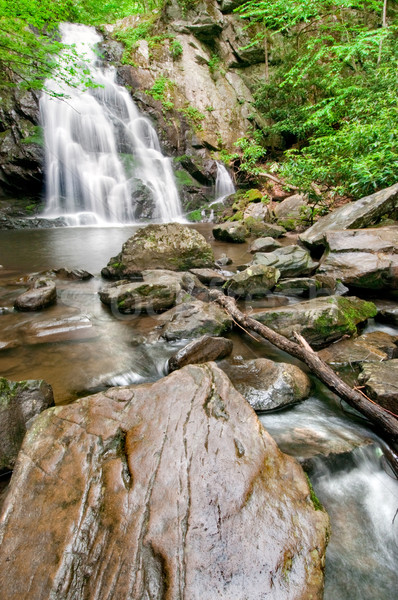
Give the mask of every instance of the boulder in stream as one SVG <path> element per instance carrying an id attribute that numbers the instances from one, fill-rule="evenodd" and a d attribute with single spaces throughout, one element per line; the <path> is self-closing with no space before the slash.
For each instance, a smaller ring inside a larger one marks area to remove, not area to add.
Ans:
<path id="1" fill-rule="evenodd" d="M 212 249 L 203 236 L 194 229 L 178 223 L 160 224 L 152 224 L 139 229 L 135 234 L 124 243 L 120 254 L 110 260 L 102 272 L 103 277 L 120 279 L 140 275 L 142 271 L 150 269 L 166 269 L 174 271 L 184 271 L 192 268 L 211 267 L 215 261 Z"/>
<path id="2" fill-rule="evenodd" d="M 308 343 L 316 348 L 322 347 L 346 335 L 354 335 L 357 331 L 357 325 L 364 322 L 370 317 L 374 317 L 377 311 L 376 307 L 372 302 L 368 302 L 355 297 L 328 296 L 273 309 L 268 309 L 262 312 L 253 313 L 252 317 L 295 342 L 294 332 L 300 333 L 306 339 Z"/>
<path id="3" fill-rule="evenodd" d="M 181 339 L 188 339 L 206 334 L 217 336 L 227 332 L 232 328 L 232 319 L 228 313 L 216 304 L 211 302 L 209 303 L 196 300 L 194 301 L 184 302 L 167 311 L 158 317 L 159 326 L 156 328 L 156 332 L 162 337 L 169 341 Z"/>
<path id="4" fill-rule="evenodd" d="M 319 352 L 319 356 L 330 365 L 338 368 L 348 366 L 354 366 L 369 362 L 379 362 L 388 360 L 398 357 L 398 336 L 393 336 L 381 331 L 375 331 L 358 336 L 355 338 L 344 339 L 334 343 Z"/>
<path id="5" fill-rule="evenodd" d="M 244 243 L 246 239 L 249 235 L 248 231 L 244 224 L 240 222 L 227 222 L 215 226 L 212 231 L 213 235 L 216 240 L 221 241 L 233 243 Z"/>
<path id="6" fill-rule="evenodd" d="M 264 252 L 270 252 L 277 249 L 281 247 L 281 244 L 271 236 L 267 236 L 269 237 L 264 237 L 258 238 L 254 240 L 249 249 L 249 253 Z"/>
<path id="7" fill-rule="evenodd" d="M 397 415 L 398 415 L 398 359 L 394 359 L 387 362 L 377 363 L 369 363 L 362 365 L 362 372 L 358 380 L 365 386 L 365 393 L 371 398 L 383 407 Z"/>
<path id="8" fill-rule="evenodd" d="M 16 298 L 14 305 L 15 309 L 22 311 L 37 311 L 47 307 L 55 303 L 57 295 L 55 283 L 51 279 L 38 277 L 34 282 L 31 288 Z"/>
<path id="9" fill-rule="evenodd" d="M 220 365 L 235 387 L 247 400 L 254 410 L 262 412 L 277 409 L 307 399 L 311 389 L 311 382 L 308 376 L 296 365 L 285 363 L 279 363 L 263 358 L 259 358 L 238 363 L 229 363 L 225 361 Z"/>
<path id="10" fill-rule="evenodd" d="M 396 212 L 398 208 L 398 183 L 390 187 L 351 203 L 344 205 L 318 220 L 315 224 L 299 236 L 302 243 L 311 248 L 318 248 L 326 245 L 326 234 L 331 231 L 351 229 L 362 229 L 370 226 L 376 223 L 382 216 Z"/>
<path id="11" fill-rule="evenodd" d="M 153 384 L 111 389 L 68 405 L 51 409 L 36 420 L 25 439 L 2 512 L 0 567 L 0 588 L 7 591 L 7 600 L 26 598 L 62 600 L 96 598 L 185 598 L 205 600 L 243 598 L 262 600 L 266 597 L 300 600 L 321 599 L 328 519 L 324 511 L 315 509 L 307 479 L 295 459 L 281 453 L 252 410 L 221 370 L 210 363 L 200 366 L 188 366 Z"/>
<path id="12" fill-rule="evenodd" d="M 292 245 L 280 248 L 272 252 L 262 253 L 256 253 L 251 264 L 256 265 L 260 264 L 274 267 L 280 271 L 281 277 L 293 277 L 311 275 L 319 264 L 313 261 L 309 252 L 305 249 L 297 245 Z"/>
<path id="13" fill-rule="evenodd" d="M 208 334 L 194 340 L 182 348 L 168 360 L 168 369 L 170 373 L 189 364 L 195 364 L 218 360 L 222 359 L 231 354 L 233 347 L 233 342 L 227 338 L 221 337 L 213 337 Z"/>
<path id="14" fill-rule="evenodd" d="M 174 282 L 170 284 L 161 282 L 157 283 L 148 283 L 144 281 L 136 282 L 122 280 L 110 284 L 99 291 L 100 298 L 103 303 L 110 306 L 115 311 L 123 314 L 159 311 L 168 309 L 176 304 L 177 296 L 181 289 L 178 283 Z"/>
<path id="15" fill-rule="evenodd" d="M 272 266 L 258 265 L 249 266 L 248 268 L 234 275 L 224 286 L 228 294 L 239 297 L 257 297 L 269 295 L 270 290 L 274 288 L 280 276 L 280 271 Z"/>
<path id="16" fill-rule="evenodd" d="M 26 432 L 33 419 L 43 411 L 54 405 L 52 387 L 42 380 L 33 380 L 14 382 L 1 377 L 0 382 L 0 471 L 13 469 Z"/>

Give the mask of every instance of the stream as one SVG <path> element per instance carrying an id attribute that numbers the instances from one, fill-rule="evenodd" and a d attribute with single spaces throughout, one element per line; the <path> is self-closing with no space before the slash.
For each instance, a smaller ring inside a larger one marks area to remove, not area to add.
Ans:
<path id="1" fill-rule="evenodd" d="M 135 232 L 136 226 L 119 227 L 96 227 L 14 231 L 2 231 L 0 238 L 0 374 L 12 380 L 44 379 L 53 386 L 56 404 L 64 404 L 108 386 L 154 381 L 166 375 L 166 361 L 184 342 L 143 344 L 141 335 L 154 326 L 154 317 L 115 316 L 99 300 L 97 293 L 103 283 L 99 274 L 110 258 L 119 252 L 123 243 Z M 390 600 L 396 596 L 398 585 L 396 562 L 398 539 L 398 484 L 389 471 L 384 459 L 381 444 L 362 418 L 342 406 L 337 398 L 317 382 L 309 399 L 286 410 L 260 415 L 260 420 L 284 451 L 300 459 L 306 466 L 316 493 L 330 515 L 332 531 L 327 554 L 324 600 Z M 13 300 L 27 288 L 26 276 L 32 273 L 60 267 L 85 269 L 96 276 L 88 281 L 57 281 L 58 304 L 39 313 L 17 313 L 12 310 Z M 233 331 L 234 357 L 251 358 L 262 357 L 292 362 L 290 358 L 267 343 L 254 342 L 248 335 Z M 213 241 L 210 223 L 195 226 L 213 246 L 216 258 L 227 252 L 235 266 L 246 262 L 249 257 L 246 244 L 230 245 Z M 57 342 L 50 339 L 43 343 L 37 331 L 37 326 L 51 320 L 60 320 Z M 68 333 L 62 324 L 66 318 L 77 323 L 76 330 Z M 270 297 L 265 300 L 270 305 L 281 301 L 280 297 Z"/>

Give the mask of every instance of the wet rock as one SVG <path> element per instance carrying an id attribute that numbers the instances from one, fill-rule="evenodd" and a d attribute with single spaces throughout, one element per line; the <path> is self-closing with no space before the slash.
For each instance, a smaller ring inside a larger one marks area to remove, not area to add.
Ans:
<path id="1" fill-rule="evenodd" d="M 228 376 L 236 389 L 242 394 L 255 411 L 268 411 L 283 407 L 305 399 L 310 395 L 311 385 L 309 377 L 297 366 L 286 363 L 277 363 L 264 358 L 260 358 L 236 364 L 223 362 L 220 366 Z"/>
<path id="2" fill-rule="evenodd" d="M 396 307 L 390 307 L 381 309 L 378 313 L 376 317 L 377 320 L 382 322 L 385 323 L 393 325 L 398 326 L 398 306 Z"/>
<path id="3" fill-rule="evenodd" d="M 330 296 L 310 300 L 253 314 L 252 317 L 292 340 L 295 340 L 294 333 L 300 333 L 315 349 L 339 339 L 344 335 L 354 335 L 357 331 L 357 325 L 364 322 L 369 318 L 375 316 L 377 310 L 374 304 L 355 297 Z"/>
<path id="4" fill-rule="evenodd" d="M 13 218 L 5 216 L 0 216 L 0 230 L 27 229 L 51 229 L 59 227 L 64 227 L 68 225 L 67 221 L 63 217 L 59 217 L 55 219 L 49 219 L 36 217 L 34 218 Z"/>
<path id="5" fill-rule="evenodd" d="M 218 360 L 226 357 L 232 352 L 233 346 L 233 342 L 227 338 L 205 335 L 198 339 L 191 342 L 171 357 L 168 362 L 168 369 L 170 373 L 189 364 L 195 364 Z"/>
<path id="6" fill-rule="evenodd" d="M 22 327 L 21 331 L 23 335 L 24 343 L 31 345 L 79 340 L 86 339 L 92 339 L 98 336 L 98 332 L 88 317 L 83 315 L 77 315 L 63 318 L 40 321 L 33 321 Z"/>
<path id="7" fill-rule="evenodd" d="M 336 282 L 332 278 L 330 281 L 326 280 L 322 280 L 315 277 L 311 278 L 307 277 L 303 277 L 299 278 L 292 278 L 279 280 L 275 288 L 275 292 L 285 294 L 288 296 L 308 297 L 313 298 L 319 295 L 332 295 L 336 293 Z"/>
<path id="8" fill-rule="evenodd" d="M 246 226 L 239 222 L 229 222 L 221 224 L 215 226 L 212 231 L 213 235 L 216 240 L 234 243 L 244 243 L 248 236 L 248 232 Z"/>
<path id="9" fill-rule="evenodd" d="M 280 276 L 279 270 L 265 265 L 254 265 L 256 266 L 251 266 L 233 276 L 224 286 L 228 294 L 240 297 L 257 297 L 266 296 L 275 286 Z"/>
<path id="10" fill-rule="evenodd" d="M 218 286 L 222 285 L 226 282 L 228 278 L 219 271 L 211 269 L 191 269 L 190 272 L 194 274 L 198 278 L 200 282 L 208 286 Z"/>
<path id="11" fill-rule="evenodd" d="M 37 311 L 47 307 L 55 303 L 57 294 L 55 283 L 51 280 L 47 278 L 37 278 L 34 282 L 31 288 L 19 296 L 17 298 L 14 303 L 14 307 L 18 310 L 23 311 Z"/>
<path id="12" fill-rule="evenodd" d="M 257 238 L 251 245 L 249 249 L 249 253 L 266 252 L 270 252 L 277 249 L 282 247 L 280 243 L 271 237 L 266 237 L 262 238 Z"/>
<path id="13" fill-rule="evenodd" d="M 13 469 L 26 431 L 33 419 L 44 410 L 54 405 L 52 387 L 42 380 L 33 380 L 14 382 L 1 377 L 0 380 L 0 472 L 7 469 Z"/>
<path id="14" fill-rule="evenodd" d="M 387 362 L 379 363 L 370 363 L 362 365 L 362 372 L 359 378 L 360 383 L 365 384 L 365 393 L 371 398 L 386 409 L 398 414 L 398 359 L 394 359 Z"/>
<path id="15" fill-rule="evenodd" d="M 158 331 L 162 337 L 169 341 L 181 339 L 196 337 L 206 334 L 213 335 L 220 335 L 230 330 L 232 326 L 232 318 L 222 309 L 217 305 L 213 303 L 208 303 L 197 300 L 190 302 L 185 302 L 169 310 L 158 317 L 159 325 Z"/>
<path id="16" fill-rule="evenodd" d="M 376 223 L 384 215 L 394 213 L 398 208 L 398 183 L 390 187 L 351 203 L 344 205 L 320 219 L 315 224 L 299 236 L 302 243 L 311 248 L 321 247 L 326 245 L 326 234 L 331 231 L 351 229 L 362 229 L 370 226 Z"/>
<path id="17" fill-rule="evenodd" d="M 68 280 L 87 280 L 92 278 L 93 276 L 92 274 L 83 269 L 58 268 L 53 270 L 57 278 Z"/>
<path id="18" fill-rule="evenodd" d="M 180 598 L 183 588 L 185 597 L 206 600 L 240 598 L 263 599 L 264 595 L 299 600 L 322 598 L 324 560 L 328 521 L 326 512 L 314 509 L 308 484 L 301 468 L 295 460 L 281 453 L 272 439 L 261 426 L 253 411 L 218 368 L 211 363 L 203 366 L 188 366 L 153 384 L 115 389 L 79 400 L 71 405 L 53 408 L 36 421 L 26 437 L 3 510 L 2 547 L 0 558 L 0 585 L 7 593 L 7 600 L 55 597 L 59 600 L 103 597 L 110 589 L 113 598 Z"/>
<path id="19" fill-rule="evenodd" d="M 256 253 L 251 264 L 255 265 L 259 264 L 274 267 L 280 271 L 282 277 L 296 277 L 302 275 L 308 275 L 312 274 L 319 264 L 314 262 L 307 250 L 296 245 L 279 248 L 273 252 L 263 253 Z"/>
<path id="20" fill-rule="evenodd" d="M 340 367 L 345 366 L 353 366 L 367 362 L 379 362 L 398 357 L 398 336 L 392 336 L 384 332 L 378 331 L 364 334 L 356 338 L 341 340 L 320 351 L 319 355 L 324 361 L 332 366 Z"/>
<path id="21" fill-rule="evenodd" d="M 182 288 L 175 282 L 157 283 L 137 282 L 133 282 L 123 280 L 112 283 L 99 291 L 99 297 L 104 304 L 111 306 L 113 310 L 124 314 L 146 312 L 154 312 L 168 309 L 176 304 L 177 296 Z"/>
<path id="22" fill-rule="evenodd" d="M 146 270 L 141 273 L 144 282 L 150 284 L 157 284 L 162 283 L 166 285 L 172 286 L 177 283 L 181 290 L 195 296 L 199 297 L 204 294 L 207 298 L 207 289 L 206 287 L 193 272 L 176 272 L 163 269 L 155 269 L 153 270 Z M 180 295 L 177 301 L 181 301 Z"/>
<path id="23" fill-rule="evenodd" d="M 166 269 L 174 271 L 183 271 L 192 268 L 208 267 L 213 265 L 214 261 L 213 251 L 202 235 L 196 231 L 178 223 L 158 225 L 151 225 L 141 228 L 123 245 L 121 253 L 110 260 L 107 266 L 102 271 L 103 276 L 109 278 L 117 278 L 132 277 L 147 269 Z"/>
<path id="24" fill-rule="evenodd" d="M 326 238 L 328 249 L 322 261 L 318 272 L 340 280 L 352 288 L 378 290 L 398 289 L 398 256 L 397 252 L 398 240 L 398 227 L 373 228 L 372 229 L 339 231 L 327 233 Z"/>
<path id="25" fill-rule="evenodd" d="M 286 229 L 282 226 L 271 223 L 266 223 L 262 221 L 255 219 L 249 219 L 245 221 L 245 224 L 248 229 L 251 236 L 256 237 L 266 237 L 279 238 L 286 234 Z"/>
<path id="26" fill-rule="evenodd" d="M 222 268 L 229 265 L 233 262 L 231 258 L 224 254 L 222 256 L 215 261 L 215 263 L 218 267 Z"/>

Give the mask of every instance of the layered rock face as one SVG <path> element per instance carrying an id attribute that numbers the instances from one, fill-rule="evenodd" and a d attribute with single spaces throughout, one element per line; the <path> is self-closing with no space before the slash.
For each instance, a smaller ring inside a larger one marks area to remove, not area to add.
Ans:
<path id="1" fill-rule="evenodd" d="M 7 592 L 7 600 L 112 598 L 213 600 L 234 598 L 303 600 L 322 598 L 323 566 L 328 518 L 323 511 L 314 509 L 305 475 L 295 460 L 281 453 L 259 423 L 253 411 L 214 363 L 198 366 L 187 366 L 155 384 L 112 389 L 67 406 L 50 409 L 38 418 L 25 439 L 3 511 L 1 524 L 0 587 Z"/>

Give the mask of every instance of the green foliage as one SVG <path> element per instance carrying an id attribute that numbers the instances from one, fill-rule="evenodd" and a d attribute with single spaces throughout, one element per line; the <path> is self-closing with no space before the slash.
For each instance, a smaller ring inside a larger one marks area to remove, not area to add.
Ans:
<path id="1" fill-rule="evenodd" d="M 200 112 L 197 108 L 190 105 L 188 105 L 183 108 L 179 109 L 179 112 L 184 115 L 188 122 L 193 127 L 195 131 L 199 131 L 203 129 L 202 121 L 205 119 L 205 115 Z"/>
<path id="2" fill-rule="evenodd" d="M 202 213 L 200 209 L 198 209 L 193 211 L 192 211 L 186 215 L 187 219 L 191 222 L 198 222 L 202 221 Z"/>
<path id="3" fill-rule="evenodd" d="M 171 100 L 171 93 L 175 83 L 166 77 L 162 76 L 156 79 L 151 89 L 145 90 L 145 94 L 146 93 L 162 103 L 162 105 L 166 110 L 170 110 L 174 107 L 174 103 Z"/>
<path id="4" fill-rule="evenodd" d="M 256 107 L 271 124 L 265 132 L 268 138 L 283 140 L 287 147 L 295 145 L 288 153 L 280 172 L 288 181 L 308 192 L 313 181 L 338 193 L 359 197 L 396 182 L 398 175 L 398 101 L 396 92 L 397 84 L 398 40 L 397 3 L 391 0 L 387 4 L 387 23 L 382 23 L 383 1 L 369 0 L 341 0 L 337 3 L 332 0 L 272 0 L 267 2 L 249 1 L 237 9 L 243 17 L 262 24 L 261 32 L 257 38 L 267 36 L 272 55 L 272 63 L 268 79 L 259 88 L 256 95 Z"/>
<path id="5" fill-rule="evenodd" d="M 170 52 L 173 59 L 176 60 L 181 57 L 182 53 L 183 53 L 183 49 L 182 45 L 179 40 L 176 39 L 172 39 L 170 45 Z"/>

